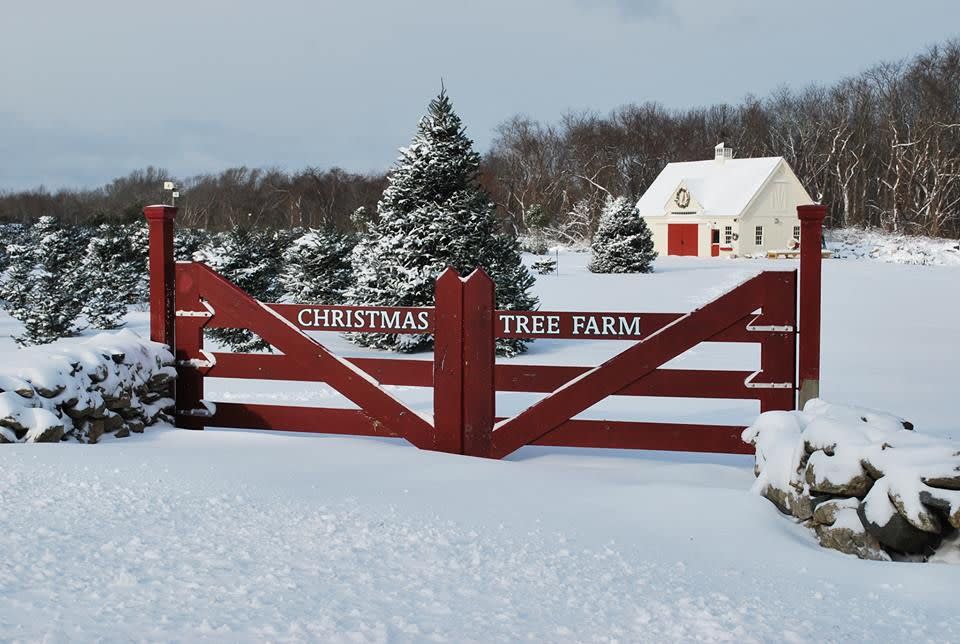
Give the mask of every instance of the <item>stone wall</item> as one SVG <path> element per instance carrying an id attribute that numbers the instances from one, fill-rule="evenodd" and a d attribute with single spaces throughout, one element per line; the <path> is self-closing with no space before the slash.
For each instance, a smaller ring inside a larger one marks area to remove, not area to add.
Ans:
<path id="1" fill-rule="evenodd" d="M 9 364 L 0 366 L 0 443 L 76 441 L 95 444 L 104 435 L 123 437 L 144 431 L 145 427 L 161 421 L 170 421 L 173 404 L 171 393 L 175 373 L 173 356 L 166 346 L 143 339 L 131 331 L 105 333 L 80 341 L 70 340 L 39 347 L 18 350 Z"/>
<path id="2" fill-rule="evenodd" d="M 814 530 L 820 545 L 863 558 L 879 560 L 926 560 L 932 557 L 953 560 L 960 558 L 957 542 L 960 525 L 960 443 L 917 433 L 910 422 L 888 414 L 813 400 L 800 412 L 767 412 L 743 433 L 743 439 L 756 448 L 755 491 L 769 499 L 776 507 Z"/>

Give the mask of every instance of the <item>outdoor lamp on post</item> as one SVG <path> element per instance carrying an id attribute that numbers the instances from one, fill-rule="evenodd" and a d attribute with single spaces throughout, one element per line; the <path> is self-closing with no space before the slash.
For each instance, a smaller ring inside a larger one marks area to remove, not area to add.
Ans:
<path id="1" fill-rule="evenodd" d="M 181 196 L 174 182 L 170 181 L 165 181 L 163 185 L 163 190 L 171 192 L 171 206 L 176 206 L 176 200 Z"/>

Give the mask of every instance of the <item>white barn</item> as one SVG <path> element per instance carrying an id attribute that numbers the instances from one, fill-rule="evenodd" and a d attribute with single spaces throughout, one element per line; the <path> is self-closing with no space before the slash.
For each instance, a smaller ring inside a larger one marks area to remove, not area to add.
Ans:
<path id="1" fill-rule="evenodd" d="M 719 256 L 742 256 L 795 247 L 799 240 L 799 223 L 796 206 L 813 202 L 790 167 L 782 157 L 733 159 L 732 150 L 721 143 L 716 146 L 714 160 L 668 163 L 637 203 L 637 210 L 651 229 L 656 250 L 660 255 Z"/>

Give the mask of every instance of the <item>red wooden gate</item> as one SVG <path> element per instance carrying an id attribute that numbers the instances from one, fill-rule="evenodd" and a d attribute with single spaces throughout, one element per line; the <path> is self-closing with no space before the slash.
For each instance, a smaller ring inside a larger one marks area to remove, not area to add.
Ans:
<path id="1" fill-rule="evenodd" d="M 450 268 L 437 279 L 435 306 L 415 308 L 262 304 L 201 263 L 172 263 L 173 207 L 155 206 L 144 209 L 151 226 L 151 338 L 174 346 L 179 366 L 175 393 L 177 426 L 188 428 L 223 427 L 402 437 L 420 448 L 501 459 L 526 444 L 745 453 L 738 426 L 586 420 L 575 417 L 608 396 L 649 396 L 757 400 L 761 410 L 794 409 L 797 390 L 797 271 L 765 271 L 694 311 L 686 313 L 495 311 L 494 284 L 480 269 L 464 279 Z M 354 403 L 359 409 L 333 409 L 203 401 L 205 377 L 324 382 Z M 637 341 L 631 347 L 598 366 L 545 366 L 495 362 L 495 338 L 611 339 Z M 817 333 L 799 334 L 801 402 L 817 393 L 819 370 L 819 242 L 822 205 L 800 208 L 804 234 L 801 247 L 816 250 L 816 260 L 801 261 L 801 305 L 810 308 L 816 322 L 800 320 Z M 319 330 L 343 332 L 430 333 L 435 337 L 434 360 L 337 357 L 306 332 Z M 669 369 L 662 365 L 702 342 L 759 343 L 760 370 L 750 371 Z M 249 328 L 278 350 L 279 354 L 245 354 L 210 352 L 203 349 L 204 328 Z M 383 385 L 432 387 L 434 403 L 432 419 L 414 412 L 384 389 Z M 512 418 L 496 417 L 496 391 L 544 392 L 549 395 Z"/>

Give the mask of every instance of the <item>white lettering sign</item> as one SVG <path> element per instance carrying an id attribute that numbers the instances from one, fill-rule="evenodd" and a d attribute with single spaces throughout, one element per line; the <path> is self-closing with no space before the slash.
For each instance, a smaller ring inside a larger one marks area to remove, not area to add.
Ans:
<path id="1" fill-rule="evenodd" d="M 352 310 L 334 309 L 319 309 L 303 308 L 297 312 L 297 322 L 303 328 L 321 330 L 326 329 L 368 330 L 391 329 L 410 331 L 428 331 L 430 324 L 429 311 L 392 311 L 373 309 Z"/>

